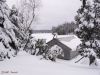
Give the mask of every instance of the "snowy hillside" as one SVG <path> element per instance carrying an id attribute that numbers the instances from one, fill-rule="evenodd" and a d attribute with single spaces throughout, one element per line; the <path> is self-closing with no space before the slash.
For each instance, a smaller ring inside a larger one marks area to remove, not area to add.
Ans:
<path id="1" fill-rule="evenodd" d="M 18 56 L 9 60 L 7 60 L 0 62 L 0 75 L 100 75 L 100 68 L 98 67 L 92 68 L 94 67 L 90 67 L 86 65 L 82 66 L 84 65 L 75 64 L 71 61 L 57 60 L 57 62 L 53 62 L 45 60 L 40 60 L 38 57 L 30 55 L 25 52 L 21 51 L 23 52 L 19 52 Z"/>

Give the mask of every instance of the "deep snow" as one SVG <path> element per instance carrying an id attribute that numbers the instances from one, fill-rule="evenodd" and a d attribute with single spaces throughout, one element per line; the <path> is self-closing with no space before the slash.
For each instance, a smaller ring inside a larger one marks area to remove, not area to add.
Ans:
<path id="1" fill-rule="evenodd" d="M 88 65 L 76 64 L 71 61 L 61 60 L 60 59 L 55 62 L 48 61 L 43 59 L 44 60 L 40 60 L 40 57 L 38 57 L 30 55 L 23 51 L 20 51 L 17 57 L 13 58 L 12 57 L 9 61 L 8 59 L 4 61 L 0 62 L 0 75 L 100 75 L 100 68 L 98 67 L 93 68 L 95 67 L 89 67 Z M 8 73 L 3 73 L 7 71 L 8 71 Z M 11 73 L 11 71 L 13 72 L 15 73 Z"/>

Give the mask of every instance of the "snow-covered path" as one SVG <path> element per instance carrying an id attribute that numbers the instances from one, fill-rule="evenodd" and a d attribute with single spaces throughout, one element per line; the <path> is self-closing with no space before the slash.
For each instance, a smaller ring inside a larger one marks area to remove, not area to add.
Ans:
<path id="1" fill-rule="evenodd" d="M 18 56 L 9 60 L 7 60 L 0 62 L 0 75 L 100 75 L 100 68 L 91 68 L 87 66 L 76 65 L 71 63 L 67 61 L 51 62 L 52 61 L 41 60 L 38 58 L 34 56 L 32 56 L 24 52 L 20 52 Z"/>

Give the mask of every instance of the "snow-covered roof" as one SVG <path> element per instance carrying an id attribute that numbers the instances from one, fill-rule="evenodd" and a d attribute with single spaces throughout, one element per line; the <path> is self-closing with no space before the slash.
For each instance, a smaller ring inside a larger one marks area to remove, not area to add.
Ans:
<path id="1" fill-rule="evenodd" d="M 46 41 L 46 43 L 52 40 L 53 38 L 53 37 L 52 33 L 36 33 L 31 35 L 33 36 L 33 37 L 37 39 L 45 39 Z"/>
<path id="2" fill-rule="evenodd" d="M 57 35 L 57 37 L 56 38 L 62 43 L 70 48 L 74 51 L 75 51 L 77 47 L 81 42 L 79 38 L 75 35 Z M 37 34 L 33 34 L 31 35 L 37 39 L 45 39 L 46 41 L 46 43 L 52 40 L 53 38 L 53 37 L 52 33 L 35 33 Z"/>
<path id="3" fill-rule="evenodd" d="M 74 51 L 75 51 L 77 47 L 81 42 L 81 40 L 75 35 L 60 35 L 62 36 L 58 36 L 57 39 L 62 43 L 70 48 Z"/>

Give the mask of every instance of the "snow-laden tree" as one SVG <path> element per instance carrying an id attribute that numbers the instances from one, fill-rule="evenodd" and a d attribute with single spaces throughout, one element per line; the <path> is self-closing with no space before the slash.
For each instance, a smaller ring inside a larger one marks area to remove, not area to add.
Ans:
<path id="1" fill-rule="evenodd" d="M 94 15 L 95 13 L 94 21 L 94 25 L 95 25 L 94 30 L 94 34 L 95 38 L 94 36 L 95 49 L 96 54 L 100 59 L 100 0 L 94 0 Z"/>
<path id="2" fill-rule="evenodd" d="M 6 3 L 6 0 L 0 0 L 0 47 L 4 48 L 6 48 L 1 50 L 0 51 L 0 57 L 3 58 L 1 57 L 5 58 L 6 56 L 10 58 L 9 55 L 9 53 L 13 53 L 13 55 L 17 55 L 17 52 L 21 49 L 26 50 L 28 46 L 26 45 L 32 45 L 34 44 L 29 41 L 31 41 L 30 37 L 31 38 L 30 34 L 31 35 L 30 29 L 32 24 L 35 19 L 36 11 L 38 4 L 37 0 L 21 0 L 23 5 L 20 6 L 22 7 L 17 8 L 19 7 L 12 6 L 12 9 L 9 8 Z M 7 47 L 8 50 L 6 50 Z M 4 53 L 5 51 L 7 53 Z M 4 52 L 2 52 L 3 50 Z M 3 46 L 4 44 L 4 47 Z"/>
<path id="3" fill-rule="evenodd" d="M 31 38 L 31 34 L 30 30 L 31 32 L 31 27 L 34 23 L 34 22 L 36 19 L 36 15 L 37 11 L 36 13 L 38 7 L 40 4 L 40 0 L 20 0 L 19 6 L 18 9 L 19 12 L 18 13 L 19 20 L 18 18 L 20 27 L 18 28 L 20 28 L 22 33 L 25 34 L 23 36 L 22 45 L 25 47 L 22 49 L 26 50 L 27 46 L 28 43 L 29 45 L 30 39 L 28 38 Z"/>
<path id="4" fill-rule="evenodd" d="M 26 37 L 26 33 L 25 35 L 23 28 L 22 30 L 22 23 L 20 21 L 21 18 L 19 16 L 19 12 L 17 8 L 16 9 L 15 5 L 13 5 L 11 11 L 10 9 L 9 19 L 11 22 L 12 23 L 13 23 L 15 27 L 16 27 L 18 28 L 14 29 L 15 34 L 19 44 L 20 48 L 21 48 L 24 42 L 22 41 L 25 41 Z"/>
<path id="5" fill-rule="evenodd" d="M 6 58 L 10 58 L 9 59 L 13 56 L 17 55 L 18 51 L 18 42 L 15 35 L 14 29 L 18 28 L 9 20 L 9 18 L 10 10 L 6 3 L 5 4 L 6 0 L 0 0 L 0 60 L 2 60 Z"/>
<path id="6" fill-rule="evenodd" d="M 13 5 L 9 16 L 9 20 L 18 28 L 13 31 L 17 34 L 15 34 L 18 40 L 20 48 L 23 48 L 21 49 L 26 50 L 28 46 L 26 46 L 30 43 L 31 46 L 30 40 L 31 36 L 31 31 L 30 33 L 31 29 L 31 25 L 33 25 L 33 23 L 35 20 L 36 14 L 36 10 L 39 5 L 39 0 L 38 1 L 36 0 L 20 0 L 19 7 L 15 7 L 15 4 L 14 7 Z"/>
<path id="7" fill-rule="evenodd" d="M 82 40 L 82 45 L 81 43 L 79 47 L 78 47 L 80 54 L 84 57 L 88 57 L 90 59 L 90 63 L 91 63 L 93 63 L 95 61 L 96 57 L 100 57 L 100 26 L 98 20 L 99 22 L 99 15 L 100 15 L 99 13 L 100 13 L 99 11 L 100 11 L 98 8 L 100 8 L 99 4 L 100 5 L 100 3 L 97 1 L 99 0 L 94 0 L 92 4 L 89 0 L 83 0 L 82 2 L 83 4 L 79 10 L 77 12 L 78 14 L 75 19 L 76 19 L 76 24 L 80 26 L 76 29 L 76 33 L 78 37 Z M 93 58 L 95 59 L 92 59 L 92 62 L 91 62 L 91 58 Z M 97 14 L 98 14 L 99 14 L 98 16 Z"/>
<path id="8" fill-rule="evenodd" d="M 19 12 L 20 10 L 19 16 L 20 14 L 22 25 L 23 23 L 23 29 L 25 29 L 25 31 L 29 30 L 32 24 L 36 19 L 36 13 L 39 13 L 37 12 L 36 12 L 38 7 L 39 7 L 40 3 L 40 0 L 21 0 L 20 3 Z"/>

